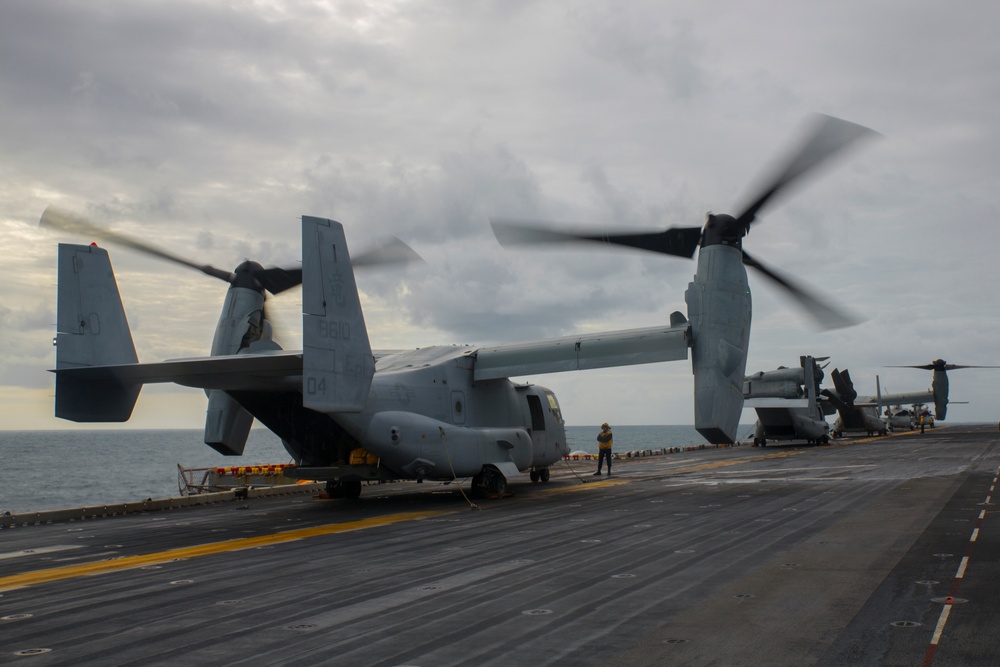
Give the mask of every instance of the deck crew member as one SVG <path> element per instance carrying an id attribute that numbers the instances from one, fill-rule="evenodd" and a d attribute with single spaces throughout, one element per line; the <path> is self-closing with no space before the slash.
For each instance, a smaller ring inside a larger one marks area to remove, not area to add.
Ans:
<path id="1" fill-rule="evenodd" d="M 609 424 L 605 422 L 601 425 L 601 430 L 597 437 L 599 452 L 598 469 L 594 476 L 600 476 L 603 462 L 607 460 L 607 474 L 611 476 L 613 436 Z"/>

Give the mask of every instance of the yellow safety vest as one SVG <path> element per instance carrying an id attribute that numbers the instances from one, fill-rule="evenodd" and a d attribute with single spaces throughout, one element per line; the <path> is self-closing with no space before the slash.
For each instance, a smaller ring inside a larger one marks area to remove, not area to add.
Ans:
<path id="1" fill-rule="evenodd" d="M 609 429 L 607 432 L 603 431 L 598 435 L 597 439 L 599 443 L 599 449 L 603 450 L 608 449 L 608 450 L 612 449 L 613 441 L 612 433 Z"/>

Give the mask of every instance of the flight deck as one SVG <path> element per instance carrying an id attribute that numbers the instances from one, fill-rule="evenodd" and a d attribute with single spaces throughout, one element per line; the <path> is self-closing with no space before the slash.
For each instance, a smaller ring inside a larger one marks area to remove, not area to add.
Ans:
<path id="1" fill-rule="evenodd" d="M 881 438 L 834 441 L 833 445 L 713 449 L 616 462 L 611 476 L 595 477 L 593 461 L 569 461 L 553 467 L 549 483 L 511 480 L 512 498 L 467 499 L 468 486 L 405 483 L 368 486 L 359 500 L 329 500 L 307 493 L 0 530 L 0 665 L 423 665 L 958 665 L 995 665 L 1000 656 L 1000 511 L 994 498 L 1000 466 L 1000 432 L 994 427 L 957 425 Z"/>

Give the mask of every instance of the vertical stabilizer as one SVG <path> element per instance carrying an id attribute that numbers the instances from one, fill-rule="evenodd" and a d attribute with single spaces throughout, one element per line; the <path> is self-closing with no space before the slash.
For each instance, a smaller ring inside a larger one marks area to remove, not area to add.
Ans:
<path id="1" fill-rule="evenodd" d="M 137 363 L 137 357 L 108 253 L 97 246 L 60 244 L 58 252 L 58 276 L 56 358 L 56 417 L 79 422 L 115 422 L 128 421 L 142 385 L 120 383 L 112 380 L 89 381 L 61 377 L 57 371 L 74 368 Z"/>
<path id="2" fill-rule="evenodd" d="M 803 373 L 803 385 L 808 401 L 808 413 L 810 417 L 822 420 L 823 418 L 822 412 L 817 403 L 818 397 L 818 391 L 822 371 L 819 370 L 814 357 L 810 356 L 800 356 L 800 363 Z"/>
<path id="3" fill-rule="evenodd" d="M 878 415 L 882 416 L 882 406 L 881 391 L 880 380 L 878 375 L 876 375 L 876 389 L 877 391 L 876 396 L 876 400 Z"/>
<path id="4" fill-rule="evenodd" d="M 342 224 L 332 220 L 302 216 L 303 277 L 303 403 L 306 408 L 325 413 L 363 411 L 374 373 L 374 361 Z"/>
<path id="5" fill-rule="evenodd" d="M 221 454 L 227 456 L 243 455 L 254 418 L 236 400 L 221 390 L 209 390 L 204 437 L 204 442 Z"/>

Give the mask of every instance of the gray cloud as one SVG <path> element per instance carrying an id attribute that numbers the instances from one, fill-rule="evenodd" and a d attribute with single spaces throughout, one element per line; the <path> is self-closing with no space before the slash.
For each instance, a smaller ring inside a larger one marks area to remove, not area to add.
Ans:
<path id="1" fill-rule="evenodd" d="M 545 219 L 568 225 L 650 229 L 701 224 L 707 211 L 733 212 L 792 141 L 807 113 L 820 111 L 870 125 L 887 137 L 852 154 L 763 213 L 746 242 L 748 251 L 868 318 L 856 328 L 820 334 L 770 286 L 751 276 L 755 302 L 749 367 L 756 371 L 796 363 L 799 354 L 827 354 L 873 388 L 876 372 L 898 389 L 930 382 L 917 371 L 882 370 L 883 363 L 919 363 L 939 356 L 958 363 L 996 363 L 997 271 L 993 250 L 1000 238 L 996 194 L 1000 47 L 990 33 L 1000 10 L 984 0 L 962 9 L 897 2 L 815 5 L 779 0 L 755 7 L 735 2 L 421 3 L 250 4 L 92 0 L 8 4 L 0 22 L 0 153 L 0 238 L 8 252 L 0 272 L 9 288 L 0 315 L 8 336 L 2 384 L 38 388 L 36 369 L 51 366 L 56 241 L 75 241 L 33 228 L 46 204 L 59 203 L 205 263 L 229 268 L 245 258 L 283 266 L 300 258 L 298 216 L 307 213 L 343 221 L 353 252 L 394 233 L 426 257 L 427 265 L 360 277 L 373 333 L 401 344 L 489 342 L 658 323 L 680 309 L 694 263 L 601 248 L 553 251 L 503 252 L 489 231 L 489 217 Z M 142 359 L 190 356 L 207 350 L 226 286 L 164 263 L 111 251 Z M 691 420 L 689 367 L 684 363 L 645 369 L 554 375 L 541 381 L 559 392 L 571 422 L 600 411 L 613 422 L 685 423 Z M 992 407 L 1000 397 L 981 370 L 953 378 L 953 390 L 972 388 L 971 404 L 953 409 L 954 418 L 993 420 Z M 275 303 L 293 343 L 298 326 L 294 296 Z"/>

